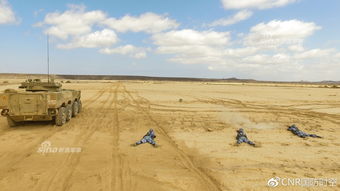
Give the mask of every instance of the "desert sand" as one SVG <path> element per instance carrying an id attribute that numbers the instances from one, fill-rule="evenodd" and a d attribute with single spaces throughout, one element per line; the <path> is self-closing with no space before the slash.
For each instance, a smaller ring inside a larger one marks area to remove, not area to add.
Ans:
<path id="1" fill-rule="evenodd" d="M 28 123 L 14 128 L 8 128 L 5 117 L 0 117 L 0 191 L 21 190 L 51 191 L 55 190 L 90 191 L 104 191 L 109 190 L 126 191 L 145 190 L 149 191 L 176 190 L 182 191 L 253 190 L 340 190 L 340 89 L 312 86 L 239 83 L 179 82 L 137 81 L 100 81 L 84 82 L 64 84 L 64 88 L 82 89 L 83 112 L 62 127 L 57 127 L 51 122 Z M 281 186 L 273 188 L 267 186 L 267 181 L 272 177 L 289 178 L 336 178 L 338 182 L 335 186 L 319 187 Z M 80 147 L 81 153 L 41 153 L 37 152 L 43 141 L 50 141 L 53 147 Z M 154 149 L 149 143 L 132 148 L 131 144 L 139 140 L 152 127 L 157 135 L 156 141 L 160 146 Z M 310 138 L 302 139 L 287 131 L 287 125 L 295 124 L 302 130 L 320 135 L 322 139 Z M 235 137 L 237 128 L 244 128 L 250 140 L 254 141 L 259 146 L 253 147 L 246 144 L 236 145 Z M 0 85 L 0 91 L 18 86 L 17 81 L 7 84 Z"/>

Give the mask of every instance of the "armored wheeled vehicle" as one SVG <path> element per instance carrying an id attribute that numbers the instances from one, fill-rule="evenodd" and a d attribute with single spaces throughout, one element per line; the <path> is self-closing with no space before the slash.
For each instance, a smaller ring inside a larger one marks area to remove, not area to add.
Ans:
<path id="1" fill-rule="evenodd" d="M 81 92 L 76 90 L 70 90 L 62 89 L 62 84 L 56 82 L 52 79 L 46 82 L 44 82 L 39 79 L 28 79 L 19 86 L 20 90 L 7 89 L 2 93 L 0 93 L 0 105 L 1 115 L 7 117 L 7 119 L 9 126 L 13 127 L 22 122 L 33 121 L 54 121 L 57 126 L 62 126 L 73 117 L 77 116 L 77 114 L 81 112 L 82 108 L 81 97 Z"/>

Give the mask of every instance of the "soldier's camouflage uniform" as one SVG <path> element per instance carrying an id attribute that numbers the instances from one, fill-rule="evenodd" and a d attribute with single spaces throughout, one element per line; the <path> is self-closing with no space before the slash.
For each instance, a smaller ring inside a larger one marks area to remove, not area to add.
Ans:
<path id="1" fill-rule="evenodd" d="M 238 131 L 237 129 L 237 137 L 236 135 L 237 144 L 240 144 L 244 142 L 244 143 L 248 143 L 250 145 L 255 146 L 255 143 L 251 141 L 247 138 L 247 136 L 242 128 L 241 127 Z"/>
<path id="2" fill-rule="evenodd" d="M 136 146 L 142 144 L 146 143 L 150 143 L 151 145 L 156 146 L 156 144 L 154 140 L 156 137 L 155 133 L 154 133 L 153 129 L 150 129 L 144 137 L 139 141 L 135 143 Z"/>
<path id="3" fill-rule="evenodd" d="M 323 137 L 313 134 L 309 134 L 302 131 L 298 129 L 298 126 L 297 128 L 294 124 L 290 126 L 289 126 L 287 130 L 291 131 L 294 134 L 302 138 L 309 137 L 317 138 L 321 138 Z"/>

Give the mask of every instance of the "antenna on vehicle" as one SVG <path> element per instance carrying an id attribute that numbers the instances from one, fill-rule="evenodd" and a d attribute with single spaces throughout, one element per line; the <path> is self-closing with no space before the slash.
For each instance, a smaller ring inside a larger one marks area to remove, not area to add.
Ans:
<path id="1" fill-rule="evenodd" d="M 47 68 L 48 80 L 48 84 L 50 82 L 50 78 L 49 63 L 49 34 L 47 34 Z"/>

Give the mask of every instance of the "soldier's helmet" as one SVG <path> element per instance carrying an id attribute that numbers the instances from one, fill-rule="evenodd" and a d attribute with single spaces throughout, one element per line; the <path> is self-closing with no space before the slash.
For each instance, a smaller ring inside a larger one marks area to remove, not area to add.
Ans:
<path id="1" fill-rule="evenodd" d="M 297 128 L 294 123 L 293 125 L 289 126 L 288 130 L 295 129 Z"/>
<path id="2" fill-rule="evenodd" d="M 244 131 L 243 128 L 241 128 L 236 131 L 238 132 L 243 132 Z"/>
<path id="3" fill-rule="evenodd" d="M 294 132 L 292 131 L 297 131 L 297 127 L 293 124 L 294 125 L 289 126 L 287 130 L 291 131 Z"/>

